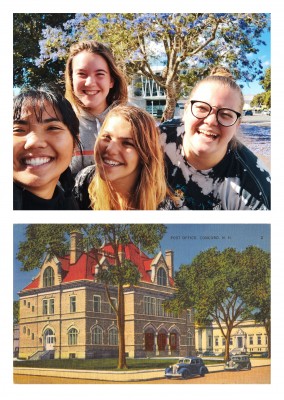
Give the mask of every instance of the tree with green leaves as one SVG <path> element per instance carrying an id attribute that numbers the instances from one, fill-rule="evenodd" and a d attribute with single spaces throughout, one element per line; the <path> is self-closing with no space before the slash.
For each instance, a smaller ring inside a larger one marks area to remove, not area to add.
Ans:
<path id="1" fill-rule="evenodd" d="M 40 42 L 43 31 L 47 25 L 53 27 L 62 28 L 64 23 L 71 18 L 74 18 L 75 14 L 61 13 L 44 14 L 32 13 L 13 13 L 13 42 L 14 52 L 13 65 L 14 87 L 21 87 L 25 85 L 37 86 L 46 83 L 51 83 L 58 82 L 60 85 L 60 75 L 64 69 L 65 61 L 63 60 L 54 63 L 50 59 L 44 66 L 38 67 L 35 61 L 40 56 Z M 64 80 L 61 74 L 61 87 L 64 88 Z"/>
<path id="2" fill-rule="evenodd" d="M 104 283 L 106 292 L 110 305 L 116 314 L 119 340 L 119 347 L 118 368 L 121 369 L 127 368 L 125 349 L 125 316 L 124 287 L 138 284 L 140 279 L 139 271 L 133 263 L 123 257 L 123 250 L 124 246 L 131 242 L 143 250 L 149 253 L 154 253 L 166 231 L 166 226 L 159 224 L 99 224 L 93 225 L 83 224 L 79 225 L 63 224 L 35 224 L 26 226 L 25 240 L 19 244 L 19 250 L 17 254 L 17 258 L 23 265 L 23 270 L 29 270 L 40 266 L 47 253 L 51 259 L 55 255 L 61 257 L 67 254 L 69 250 L 69 233 L 74 230 L 79 230 L 84 234 L 83 239 L 84 247 L 88 250 L 92 249 L 96 262 L 99 267 L 99 271 L 96 279 Z M 107 244 L 111 246 L 115 260 L 114 265 L 110 266 L 106 269 L 102 266 L 99 251 L 103 244 Z M 110 285 L 117 288 L 117 303 L 115 304 L 111 299 L 109 289 Z"/>
<path id="3" fill-rule="evenodd" d="M 260 83 L 264 90 L 265 91 L 254 96 L 250 106 L 254 106 L 259 107 L 271 108 L 271 67 L 268 67 L 265 71 L 264 77 L 260 80 Z"/>
<path id="4" fill-rule="evenodd" d="M 229 360 L 229 350 L 231 331 L 245 320 L 253 318 L 257 306 L 261 305 L 260 299 L 264 296 L 266 287 L 264 281 L 268 284 L 271 281 L 268 279 L 270 267 L 270 255 L 262 249 L 252 246 L 240 253 L 233 248 L 228 248 L 223 251 L 218 251 L 217 248 L 211 248 L 202 252 L 195 257 L 190 265 L 183 265 L 177 273 L 175 279 L 177 291 L 172 301 L 167 304 L 174 310 L 178 310 L 193 307 L 195 311 L 196 322 L 197 326 L 204 326 L 211 321 L 214 321 L 220 329 L 225 340 L 225 360 Z M 268 310 L 263 309 L 263 313 L 267 313 L 265 317 L 269 317 Z"/>
<path id="5" fill-rule="evenodd" d="M 62 65 L 65 61 L 71 44 L 83 39 L 93 39 L 103 42 L 111 47 L 118 63 L 130 80 L 138 74 L 153 80 L 166 92 L 166 106 L 162 117 L 162 121 L 173 117 L 177 100 L 183 96 L 187 96 L 190 90 L 197 80 L 205 76 L 214 65 L 221 64 L 229 67 L 236 78 L 251 82 L 262 73 L 262 61 L 249 57 L 258 52 L 258 46 L 264 43 L 261 37 L 262 33 L 269 28 L 269 15 L 261 13 L 254 14 L 240 13 L 233 14 L 229 13 L 133 13 L 89 14 L 85 13 L 76 15 L 63 24 L 56 26 L 47 24 L 42 31 L 42 37 L 40 41 L 40 52 L 34 62 L 40 68 Z M 164 67 L 162 73 L 157 74 L 154 65 Z"/>

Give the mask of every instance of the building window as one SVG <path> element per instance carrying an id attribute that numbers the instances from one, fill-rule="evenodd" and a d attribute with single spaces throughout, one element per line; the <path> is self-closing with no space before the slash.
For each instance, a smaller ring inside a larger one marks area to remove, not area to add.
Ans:
<path id="1" fill-rule="evenodd" d="M 23 301 L 24 306 L 26 306 L 26 300 Z"/>
<path id="2" fill-rule="evenodd" d="M 118 345 L 118 332 L 116 327 L 114 327 L 109 330 L 109 344 L 112 345 Z"/>
<path id="3" fill-rule="evenodd" d="M 52 314 L 54 314 L 54 300 L 53 298 L 51 299 L 44 299 L 43 302 L 43 315 Z"/>
<path id="4" fill-rule="evenodd" d="M 30 302 L 28 302 L 27 307 L 30 308 Z"/>
<path id="5" fill-rule="evenodd" d="M 32 333 L 31 338 L 33 341 L 34 339 L 34 333 Z"/>
<path id="6" fill-rule="evenodd" d="M 156 299 L 156 309 L 157 311 L 156 315 L 159 316 L 165 316 L 165 311 L 163 305 L 163 300 L 161 299 Z"/>
<path id="7" fill-rule="evenodd" d="M 194 346 L 194 338 L 191 331 L 188 331 L 187 336 L 188 347 L 189 346 Z"/>
<path id="8" fill-rule="evenodd" d="M 99 326 L 95 326 L 93 330 L 93 344 L 98 344 L 96 345 L 102 344 L 102 340 L 103 334 L 102 328 Z"/>
<path id="9" fill-rule="evenodd" d="M 49 314 L 54 314 L 54 300 L 53 298 L 49 300 Z"/>
<path id="10" fill-rule="evenodd" d="M 44 272 L 43 277 L 43 287 L 47 287 L 55 285 L 54 284 L 54 271 L 52 267 L 47 267 Z"/>
<path id="11" fill-rule="evenodd" d="M 146 315 L 155 315 L 155 311 L 156 299 L 148 296 L 145 296 L 144 299 L 144 311 Z"/>
<path id="12" fill-rule="evenodd" d="M 157 281 L 158 285 L 167 286 L 167 276 L 165 271 L 164 268 L 159 268 L 157 274 Z"/>
<path id="13" fill-rule="evenodd" d="M 71 296 L 70 299 L 70 312 L 72 313 L 76 312 L 76 296 Z"/>
<path id="14" fill-rule="evenodd" d="M 24 325 L 23 329 L 23 333 L 26 334 L 26 327 Z"/>
<path id="15" fill-rule="evenodd" d="M 211 348 L 212 346 L 212 336 L 208 336 L 208 347 Z"/>
<path id="16" fill-rule="evenodd" d="M 219 344 L 219 339 L 217 336 L 215 339 L 215 346 L 218 346 Z"/>
<path id="17" fill-rule="evenodd" d="M 233 344 L 233 339 L 234 338 L 230 337 L 229 344 L 231 347 Z"/>
<path id="18" fill-rule="evenodd" d="M 101 312 L 101 298 L 100 296 L 96 296 L 96 294 L 93 298 L 93 311 L 96 312 Z"/>
<path id="19" fill-rule="evenodd" d="M 28 327 L 27 332 L 28 337 L 30 334 L 30 329 Z"/>
<path id="20" fill-rule="evenodd" d="M 111 298 L 112 303 L 117 310 L 117 299 L 115 298 Z M 115 312 L 110 304 L 109 305 L 109 313 L 114 314 Z"/>
<path id="21" fill-rule="evenodd" d="M 48 313 L 48 300 L 44 299 L 43 302 L 43 315 L 47 315 Z"/>
<path id="22" fill-rule="evenodd" d="M 261 335 L 257 335 L 257 344 L 260 345 L 261 345 Z"/>
<path id="23" fill-rule="evenodd" d="M 249 345 L 253 345 L 253 336 L 249 336 Z"/>
<path id="24" fill-rule="evenodd" d="M 226 343 L 225 338 L 222 338 L 222 346 L 225 346 Z"/>
<path id="25" fill-rule="evenodd" d="M 68 345 L 77 345 L 78 333 L 77 329 L 73 328 L 71 328 L 68 333 Z"/>
<path id="26" fill-rule="evenodd" d="M 32 312 L 34 312 L 34 306 L 32 306 Z"/>

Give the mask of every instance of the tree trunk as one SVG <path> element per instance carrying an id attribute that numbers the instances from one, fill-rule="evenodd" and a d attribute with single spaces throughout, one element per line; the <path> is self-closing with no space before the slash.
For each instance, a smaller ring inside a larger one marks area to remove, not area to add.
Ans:
<path id="1" fill-rule="evenodd" d="M 270 319 L 269 321 L 265 321 L 264 324 L 267 336 L 268 342 L 268 347 L 267 345 L 268 351 L 268 358 L 271 358 L 271 324 Z"/>
<path id="2" fill-rule="evenodd" d="M 231 330 L 227 329 L 227 335 L 225 337 L 226 342 L 225 343 L 225 354 L 224 358 L 225 362 L 228 361 L 229 361 L 230 357 L 229 350 L 230 344 Z"/>
<path id="3" fill-rule="evenodd" d="M 127 369 L 125 350 L 125 310 L 124 297 L 123 286 L 119 284 L 118 287 L 118 312 L 117 316 L 118 332 L 119 344 L 118 365 L 118 369 Z"/>
<path id="4" fill-rule="evenodd" d="M 166 91 L 166 103 L 164 111 L 161 119 L 161 123 L 174 117 L 176 104 L 179 97 L 179 93 L 177 94 L 176 88 L 176 84 L 173 80 L 167 84 Z"/>

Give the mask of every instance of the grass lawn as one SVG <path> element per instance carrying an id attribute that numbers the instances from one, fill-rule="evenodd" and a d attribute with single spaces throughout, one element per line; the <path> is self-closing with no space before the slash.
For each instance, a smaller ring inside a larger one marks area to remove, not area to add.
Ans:
<path id="1" fill-rule="evenodd" d="M 41 360 L 31 361 L 27 360 L 21 361 L 14 361 L 14 367 L 46 368 L 73 369 L 100 370 L 117 370 L 117 359 L 56 359 L 52 360 Z M 176 363 L 178 359 L 127 359 L 127 365 L 129 370 L 152 369 L 162 369 L 172 364 Z M 213 361 L 209 360 L 211 361 L 206 361 L 206 365 L 215 363 L 218 361 Z M 220 360 L 217 362 L 220 363 Z"/>

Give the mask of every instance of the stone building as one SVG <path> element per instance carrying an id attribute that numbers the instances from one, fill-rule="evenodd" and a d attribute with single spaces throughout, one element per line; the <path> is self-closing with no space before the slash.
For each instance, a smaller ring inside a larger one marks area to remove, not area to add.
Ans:
<path id="1" fill-rule="evenodd" d="M 118 353 L 118 333 L 115 313 L 111 307 L 106 295 L 104 284 L 97 281 L 96 277 L 99 267 L 94 256 L 94 250 L 85 251 L 82 246 L 82 235 L 78 232 L 72 232 L 70 236 L 70 255 L 59 258 L 47 254 L 36 277 L 20 293 L 19 358 L 85 358 L 116 357 Z M 137 267 L 141 277 L 138 285 L 124 287 L 125 300 L 126 353 L 130 357 L 169 356 L 182 356 L 195 354 L 193 313 L 189 310 L 176 314 L 167 312 L 163 307 L 163 301 L 169 299 L 174 294 L 174 255 L 172 250 L 165 251 L 165 257 L 160 251 L 154 258 L 150 258 L 139 250 L 133 243 L 129 243 L 119 255 L 133 262 Z M 114 254 L 111 245 L 104 245 L 99 251 L 99 263 L 104 268 L 114 264 Z M 117 289 L 110 286 L 110 295 L 114 303 L 117 298 Z"/>
<path id="2" fill-rule="evenodd" d="M 263 325 L 252 320 L 245 320 L 232 330 L 230 341 L 230 352 L 240 353 L 243 352 L 255 355 L 260 355 L 268 351 L 268 338 L 265 329 Z M 196 350 L 200 353 L 209 352 L 219 355 L 225 352 L 225 339 L 216 323 L 212 323 L 212 324 L 202 328 L 196 328 L 195 333 Z M 225 326 L 222 328 L 226 329 Z"/>

